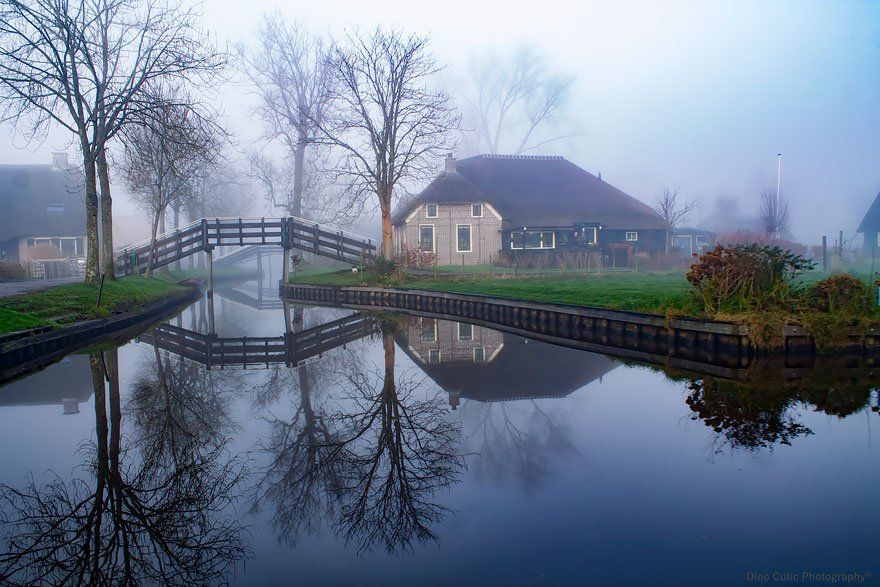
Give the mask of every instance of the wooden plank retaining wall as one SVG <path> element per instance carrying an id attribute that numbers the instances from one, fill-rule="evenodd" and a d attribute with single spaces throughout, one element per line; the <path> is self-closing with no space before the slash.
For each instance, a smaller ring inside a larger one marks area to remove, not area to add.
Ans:
<path id="1" fill-rule="evenodd" d="M 661 315 L 559 304 L 540 303 L 483 296 L 400 288 L 325 286 L 280 283 L 280 296 L 296 301 L 353 306 L 360 308 L 382 308 L 429 313 L 446 319 L 476 322 L 499 329 L 532 333 L 553 339 L 578 342 L 581 349 L 592 345 L 636 351 L 640 355 L 646 354 L 734 368 L 747 366 L 756 354 L 814 352 L 813 340 L 803 328 L 795 326 L 786 328 L 774 346 L 759 350 L 749 336 L 748 326 L 741 324 L 681 318 L 668 319 Z M 838 348 L 842 351 L 865 350 L 880 351 L 880 333 L 871 330 L 867 335 L 861 333 L 852 335 Z"/>

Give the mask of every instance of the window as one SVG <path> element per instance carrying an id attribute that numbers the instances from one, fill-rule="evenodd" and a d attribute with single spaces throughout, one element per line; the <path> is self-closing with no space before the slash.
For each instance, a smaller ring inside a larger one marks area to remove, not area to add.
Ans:
<path id="1" fill-rule="evenodd" d="M 473 325 L 466 323 L 458 323 L 458 341 L 471 341 L 473 338 Z"/>
<path id="2" fill-rule="evenodd" d="M 61 247 L 62 255 L 66 258 L 78 256 L 76 254 L 76 244 L 77 239 L 73 238 L 61 238 Z"/>
<path id="3" fill-rule="evenodd" d="M 439 364 L 441 361 L 440 353 L 440 349 L 429 349 L 428 354 L 428 364 Z"/>
<path id="4" fill-rule="evenodd" d="M 426 218 L 438 218 L 438 204 L 426 204 Z"/>
<path id="5" fill-rule="evenodd" d="M 480 363 L 485 362 L 485 349 L 482 347 L 477 347 L 473 349 L 473 361 L 476 363 Z"/>
<path id="6" fill-rule="evenodd" d="M 555 233 L 552 231 L 511 231 L 511 249 L 551 249 L 555 248 Z"/>
<path id="7" fill-rule="evenodd" d="M 419 225 L 419 247 L 421 251 L 434 251 L 434 225 Z"/>
<path id="8" fill-rule="evenodd" d="M 481 218 L 483 215 L 483 208 L 481 203 L 472 204 L 471 216 L 475 218 Z"/>
<path id="9" fill-rule="evenodd" d="M 47 213 L 52 214 L 63 214 L 65 209 L 64 204 L 55 204 L 47 206 Z"/>
<path id="10" fill-rule="evenodd" d="M 704 246 L 709 244 L 709 236 L 707 235 L 696 235 L 696 244 L 699 246 Z"/>
<path id="11" fill-rule="evenodd" d="M 638 232 L 634 231 L 627 231 L 625 234 L 625 240 L 628 242 L 634 242 L 638 241 Z"/>
<path id="12" fill-rule="evenodd" d="M 437 323 L 436 319 L 423 319 L 421 324 L 422 328 L 421 335 L 421 341 L 426 342 L 437 342 Z"/>
<path id="13" fill-rule="evenodd" d="M 597 243 L 597 226 L 582 226 L 576 231 L 575 238 L 580 245 L 589 245 Z"/>
<path id="14" fill-rule="evenodd" d="M 471 243 L 471 225 L 457 225 L 457 252 L 472 252 Z"/>

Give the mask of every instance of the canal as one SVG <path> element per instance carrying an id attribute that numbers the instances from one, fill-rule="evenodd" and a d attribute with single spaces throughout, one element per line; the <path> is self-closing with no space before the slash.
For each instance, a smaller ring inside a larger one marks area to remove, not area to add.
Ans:
<path id="1" fill-rule="evenodd" d="M 880 475 L 878 373 L 860 360 L 830 360 L 808 370 L 757 364 L 736 380 L 633 363 L 602 354 L 557 346 L 479 325 L 415 316 L 283 304 L 271 287 L 248 283 L 217 292 L 212 305 L 202 300 L 122 346 L 72 354 L 45 369 L 0 387 L 1 583 L 74 584 L 85 581 L 185 584 L 420 585 L 738 585 L 763 575 L 815 573 L 814 585 L 832 581 L 832 573 L 877 576 L 880 512 L 876 506 Z"/>

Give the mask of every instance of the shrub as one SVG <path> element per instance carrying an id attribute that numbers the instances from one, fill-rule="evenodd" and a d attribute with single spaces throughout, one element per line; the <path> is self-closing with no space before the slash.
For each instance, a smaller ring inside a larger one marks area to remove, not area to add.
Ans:
<path id="1" fill-rule="evenodd" d="M 418 248 L 413 248 L 403 247 L 402 251 L 397 260 L 398 265 L 408 268 L 412 268 L 421 269 L 433 267 L 436 261 L 436 256 L 434 252 L 428 251 L 423 251 Z"/>
<path id="2" fill-rule="evenodd" d="M 392 277 L 395 273 L 397 269 L 397 265 L 394 260 L 393 260 L 380 255 L 375 257 L 371 265 L 367 269 L 368 274 L 375 279 L 382 280 Z"/>
<path id="3" fill-rule="evenodd" d="M 0 260 L 0 281 L 8 280 L 21 279 L 25 278 L 26 274 L 24 269 L 18 261 L 6 259 L 7 260 Z"/>
<path id="4" fill-rule="evenodd" d="M 807 293 L 807 300 L 810 308 L 825 312 L 832 312 L 849 315 L 862 315 L 871 309 L 871 299 L 870 290 L 867 284 L 849 275 L 844 274 L 829 277 L 814 284 Z"/>
<path id="5" fill-rule="evenodd" d="M 764 310 L 779 306 L 786 301 L 792 290 L 792 282 L 797 275 L 812 268 L 814 264 L 800 255 L 774 247 L 753 244 L 720 246 L 699 256 L 686 276 L 693 287 L 693 297 L 707 312 L 739 312 L 755 310 Z"/>

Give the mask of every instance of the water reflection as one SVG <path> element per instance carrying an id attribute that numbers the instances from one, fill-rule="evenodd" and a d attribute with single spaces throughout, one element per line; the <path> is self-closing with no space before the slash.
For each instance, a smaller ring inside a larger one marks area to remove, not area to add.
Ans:
<path id="1" fill-rule="evenodd" d="M 438 394 L 425 394 L 420 390 L 422 379 L 414 370 L 395 367 L 394 322 L 382 321 L 382 365 L 377 365 L 356 352 L 342 352 L 334 360 L 302 366 L 294 380 L 274 377 L 274 384 L 291 385 L 289 417 L 273 419 L 271 433 L 263 448 L 272 458 L 258 485 L 257 503 L 265 497 L 275 505 L 273 522 L 281 540 L 294 545 L 302 535 L 317 532 L 324 522 L 361 553 L 380 546 L 389 552 L 411 549 L 413 543 L 438 539 L 434 527 L 449 512 L 439 501 L 438 491 L 456 482 L 464 465 L 459 448 L 461 424 L 449 418 L 445 400 Z M 317 385 L 334 387 L 333 401 L 314 393 Z"/>
<path id="2" fill-rule="evenodd" d="M 204 584 L 223 581 L 248 551 L 243 525 L 225 511 L 230 507 L 245 472 L 238 462 L 227 457 L 222 446 L 175 445 L 174 464 L 158 457 L 167 450 L 164 441 L 139 444 L 137 451 L 127 448 L 123 433 L 117 350 L 89 355 L 95 407 L 95 439 L 81 446 L 80 475 L 68 481 L 52 473 L 45 481 L 29 478 L 21 490 L 5 484 L 0 490 L 7 549 L 0 557 L 0 579 L 9 584 L 136 584 L 147 582 Z"/>

